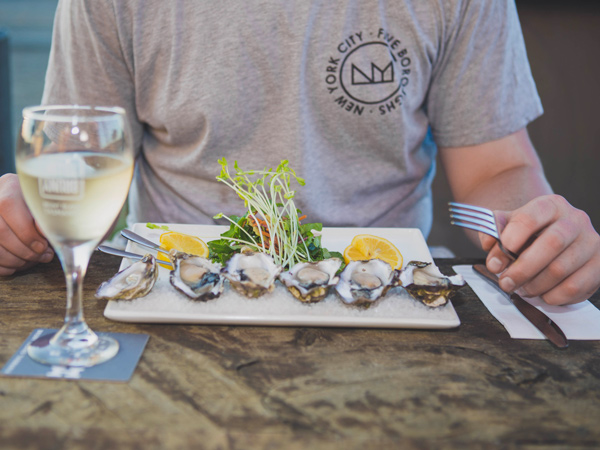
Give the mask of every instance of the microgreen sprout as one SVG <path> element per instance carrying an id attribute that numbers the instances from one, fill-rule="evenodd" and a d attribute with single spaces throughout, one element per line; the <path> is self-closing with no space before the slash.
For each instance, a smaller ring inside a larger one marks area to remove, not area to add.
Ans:
<path id="1" fill-rule="evenodd" d="M 295 174 L 293 169 L 289 167 L 289 161 L 283 159 L 276 169 L 251 170 L 245 171 L 241 169 L 236 160 L 233 166 L 235 173 L 230 172 L 226 159 L 222 158 L 218 161 L 221 166 L 221 173 L 216 179 L 232 188 L 244 202 L 247 222 L 242 223 L 221 213 L 213 217 L 217 219 L 224 218 L 240 231 L 236 238 L 223 236 L 224 239 L 248 246 L 254 250 L 270 254 L 277 264 L 288 267 L 300 261 L 311 261 L 311 255 L 301 232 L 300 217 L 301 212 L 296 208 L 293 201 L 296 191 L 292 189 L 292 181 L 301 186 L 305 186 L 305 180 Z M 249 223 L 257 237 L 253 237 L 243 226 Z"/>

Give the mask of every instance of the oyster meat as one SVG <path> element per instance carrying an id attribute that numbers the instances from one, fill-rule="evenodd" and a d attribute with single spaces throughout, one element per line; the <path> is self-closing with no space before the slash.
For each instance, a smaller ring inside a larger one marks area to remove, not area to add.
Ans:
<path id="1" fill-rule="evenodd" d="M 465 284 L 464 278 L 460 275 L 451 276 L 449 277 L 442 274 L 438 267 L 429 262 L 414 261 L 410 261 L 404 269 L 399 274 L 399 282 L 409 293 L 414 298 L 433 308 L 445 305 L 453 294 Z"/>
<path id="2" fill-rule="evenodd" d="M 147 254 L 140 260 L 132 264 L 109 279 L 101 284 L 95 293 L 95 297 L 99 299 L 117 300 L 118 299 L 129 300 L 142 297 L 148 294 L 154 285 L 158 277 L 158 270 L 155 258 L 151 255 Z"/>
<path id="3" fill-rule="evenodd" d="M 339 295 L 345 303 L 360 306 L 366 306 L 374 302 L 386 294 L 389 289 L 396 285 L 396 276 L 397 272 L 385 261 L 378 259 L 358 261 L 350 261 L 340 275 L 340 279 L 336 286 L 336 289 Z"/>
<path id="4" fill-rule="evenodd" d="M 284 284 L 293 295 L 301 301 L 307 303 L 314 303 L 319 301 L 326 297 L 330 290 L 330 288 L 338 282 L 339 278 L 336 274 L 342 263 L 341 259 L 337 258 L 332 258 L 316 262 L 303 262 L 295 264 L 289 271 L 282 272 L 279 276 L 279 280 Z"/>
<path id="5" fill-rule="evenodd" d="M 251 298 L 255 298 L 273 290 L 275 286 L 275 281 L 282 270 L 282 267 L 276 264 L 271 256 L 265 253 L 257 252 L 235 253 L 228 261 L 226 266 L 222 271 L 223 275 L 228 279 L 234 289 L 246 296 Z"/>
<path id="6" fill-rule="evenodd" d="M 197 256 L 175 250 L 170 251 L 170 258 L 173 264 L 173 269 L 170 273 L 170 282 L 173 287 L 193 300 L 207 301 L 218 297 L 223 292 L 224 286 L 224 280 L 220 273 L 221 269 L 221 264 L 212 262 L 204 257 Z"/>

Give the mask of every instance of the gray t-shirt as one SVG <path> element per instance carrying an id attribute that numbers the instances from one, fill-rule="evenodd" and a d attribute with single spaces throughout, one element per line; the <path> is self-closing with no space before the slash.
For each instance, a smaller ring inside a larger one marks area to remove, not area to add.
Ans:
<path id="1" fill-rule="evenodd" d="M 427 237 L 431 226 L 431 182 L 435 172 L 436 145 L 447 147 L 471 145 L 494 140 L 521 129 L 543 112 L 530 71 L 514 1 L 420 0 L 388 1 L 343 0 L 294 2 L 246 0 L 195 1 L 175 0 L 61 0 L 58 7 L 43 103 L 122 105 L 128 112 L 138 154 L 137 167 L 130 195 L 130 222 L 211 223 L 215 213 L 243 214 L 243 204 L 233 191 L 215 180 L 220 171 L 218 160 L 224 157 L 246 169 L 274 167 L 285 158 L 307 184 L 298 190 L 296 205 L 312 220 L 331 226 L 370 226 L 419 227 Z"/>

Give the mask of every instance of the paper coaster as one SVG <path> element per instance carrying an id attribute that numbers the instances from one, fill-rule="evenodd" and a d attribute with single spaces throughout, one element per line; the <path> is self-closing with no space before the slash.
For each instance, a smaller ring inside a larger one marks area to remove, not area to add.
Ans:
<path id="1" fill-rule="evenodd" d="M 54 366 L 39 363 L 30 358 L 27 353 L 27 347 L 29 343 L 47 334 L 54 334 L 57 329 L 45 329 L 41 328 L 33 331 L 17 351 L 0 371 L 0 375 L 15 377 L 48 378 L 52 379 L 56 378 L 122 382 L 127 382 L 133 374 L 149 338 L 147 334 L 111 333 L 95 332 L 100 336 L 109 336 L 119 341 L 119 350 L 116 356 L 110 360 L 92 367 Z"/>

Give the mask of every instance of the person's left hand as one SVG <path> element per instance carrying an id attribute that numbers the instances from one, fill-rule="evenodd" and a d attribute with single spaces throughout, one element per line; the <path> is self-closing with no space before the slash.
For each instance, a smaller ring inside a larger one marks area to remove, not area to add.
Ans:
<path id="1" fill-rule="evenodd" d="M 504 291 L 511 292 L 518 289 L 521 294 L 529 297 L 540 296 L 547 304 L 558 305 L 577 303 L 588 299 L 600 286 L 600 238 L 586 213 L 573 207 L 563 197 L 556 195 L 547 195 L 536 198 L 518 209 L 511 211 L 494 211 L 501 236 L 503 245 L 514 252 L 518 252 L 525 246 L 517 260 L 511 264 L 509 259 L 502 252 L 492 237 L 480 233 L 480 241 L 484 250 L 489 252 L 487 257 L 486 264 L 489 270 L 495 273 L 500 273 L 500 285 Z M 530 245 L 526 245 L 531 239 L 535 239 Z"/>

